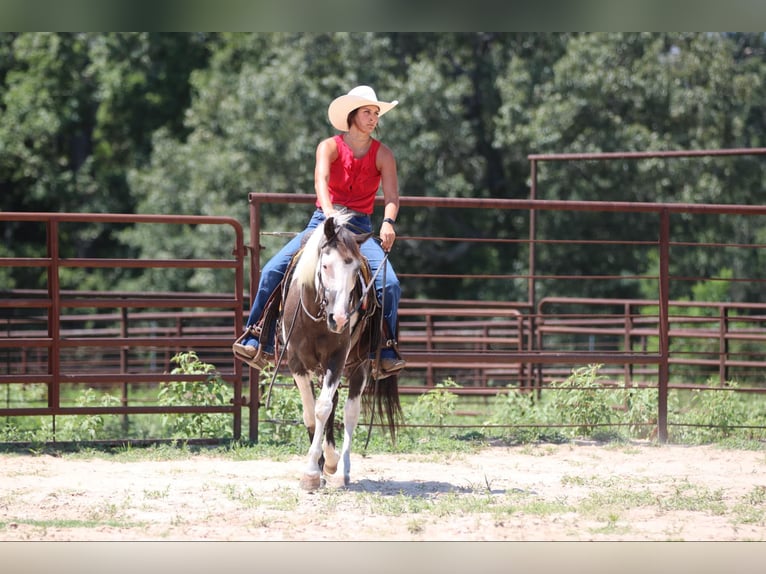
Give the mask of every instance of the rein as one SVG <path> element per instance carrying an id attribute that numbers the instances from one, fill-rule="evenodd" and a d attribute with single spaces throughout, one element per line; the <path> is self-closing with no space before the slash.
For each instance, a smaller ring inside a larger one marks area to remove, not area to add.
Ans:
<path id="1" fill-rule="evenodd" d="M 380 332 L 380 337 L 375 356 L 375 364 L 380 365 L 382 343 L 384 339 L 384 330 L 385 318 L 383 313 L 385 298 L 385 287 L 381 294 L 381 300 L 380 305 L 381 309 Z M 374 420 L 375 405 L 370 409 L 370 419 L 364 449 L 366 451 L 370 441 Z M 384 286 L 386 282 L 386 273 L 385 268 L 387 267 L 386 263 L 390 252 L 385 252 L 382 262 L 375 275 L 382 269 L 384 269 L 383 280 Z M 378 383 L 380 376 L 380 368 L 373 382 L 373 397 L 376 397 Z M 374 281 L 374 275 L 370 282 L 371 286 Z"/>
<path id="2" fill-rule="evenodd" d="M 319 311 L 316 316 L 312 314 L 306 307 L 303 299 L 304 289 L 302 285 L 299 297 L 300 303 L 301 308 L 307 316 L 315 322 L 318 322 L 325 318 L 326 314 L 325 310 L 326 306 L 326 299 L 322 299 L 319 303 Z M 297 307 L 296 310 L 297 313 Z"/>

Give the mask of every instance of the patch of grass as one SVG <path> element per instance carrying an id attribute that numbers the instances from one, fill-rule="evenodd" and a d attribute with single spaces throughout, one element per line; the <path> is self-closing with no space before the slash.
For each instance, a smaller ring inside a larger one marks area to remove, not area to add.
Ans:
<path id="1" fill-rule="evenodd" d="M 150 490 L 144 489 L 143 493 L 145 499 L 151 499 L 155 500 L 167 498 L 169 495 L 170 486 L 166 486 L 165 488 L 158 490 Z"/>
<path id="2" fill-rule="evenodd" d="M 300 497 L 298 492 L 293 489 L 289 489 L 281 488 L 273 491 L 273 497 L 269 499 L 266 505 L 270 510 L 287 511 L 293 511 L 297 509 L 300 503 Z"/>
<path id="3" fill-rule="evenodd" d="M 564 499 L 550 500 L 535 499 L 524 504 L 519 507 L 519 511 L 527 514 L 539 516 L 548 516 L 554 514 L 562 514 L 575 511 L 575 507 L 563 500 Z"/>
<path id="4" fill-rule="evenodd" d="M 578 511 L 588 515 L 602 516 L 604 513 L 621 512 L 640 507 L 655 507 L 660 501 L 658 495 L 650 490 L 644 489 L 637 491 L 621 487 L 613 487 L 592 492 L 578 504 Z"/>
<path id="5" fill-rule="evenodd" d="M 111 502 L 105 501 L 95 507 L 89 510 L 86 515 L 90 521 L 94 522 L 109 523 L 115 521 L 119 513 L 117 505 Z"/>
<path id="6" fill-rule="evenodd" d="M 17 518 L 7 519 L 7 522 L 0 522 L 0 529 L 6 529 L 20 525 L 27 525 L 45 529 L 51 528 L 64 529 L 84 528 L 84 529 L 108 527 L 123 529 L 140 528 L 145 528 L 149 524 L 145 522 L 139 522 L 119 520 L 115 518 L 106 519 L 89 517 L 86 519 L 58 519 L 40 520 Z"/>
<path id="7" fill-rule="evenodd" d="M 581 476 L 564 475 L 561 479 L 562 486 L 574 485 L 575 486 L 584 486 L 589 483 L 589 479 Z"/>
<path id="8" fill-rule="evenodd" d="M 723 449 L 742 450 L 757 451 L 764 450 L 765 446 L 764 440 L 761 438 L 755 439 L 757 438 L 743 437 L 738 435 L 719 440 L 716 445 Z"/>
<path id="9" fill-rule="evenodd" d="M 424 521 L 418 519 L 414 519 L 407 522 L 407 529 L 409 533 L 414 534 L 421 534 L 425 529 L 424 525 Z"/>
<path id="10" fill-rule="evenodd" d="M 261 505 L 261 500 L 258 494 L 250 487 L 242 487 L 236 484 L 226 483 L 220 487 L 226 498 L 241 505 L 243 508 L 254 508 Z"/>
<path id="11" fill-rule="evenodd" d="M 604 525 L 599 527 L 587 529 L 594 534 L 601 534 L 613 536 L 616 535 L 624 535 L 631 532 L 631 528 L 627 525 L 619 523 L 619 516 L 615 514 L 609 514 Z"/>
<path id="12" fill-rule="evenodd" d="M 714 515 L 722 515 L 726 513 L 727 509 L 724 499 L 724 489 L 718 489 L 712 490 L 706 487 L 693 484 L 686 480 L 674 485 L 673 490 L 668 496 L 663 496 L 658 499 L 660 509 L 668 511 L 683 510 L 697 512 L 707 512 Z"/>
<path id="13" fill-rule="evenodd" d="M 766 486 L 756 485 L 750 492 L 743 497 L 746 504 L 751 505 L 764 505 L 766 502 Z"/>
<path id="14" fill-rule="evenodd" d="M 555 452 L 555 447 L 552 445 L 540 444 L 537 443 L 533 444 L 528 444 L 521 447 L 520 453 L 531 456 L 549 456 Z"/>
<path id="15" fill-rule="evenodd" d="M 753 524 L 764 525 L 766 522 L 766 512 L 763 508 L 740 502 L 734 505 L 732 509 L 732 516 L 730 520 L 731 524 Z"/>

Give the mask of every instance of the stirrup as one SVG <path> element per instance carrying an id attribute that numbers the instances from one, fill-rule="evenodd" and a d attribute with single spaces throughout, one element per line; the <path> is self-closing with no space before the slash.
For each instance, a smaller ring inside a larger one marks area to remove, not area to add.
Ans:
<path id="1" fill-rule="evenodd" d="M 252 337 L 258 339 L 261 332 L 260 327 L 251 325 L 247 327 L 240 337 L 238 337 L 232 345 L 232 351 L 235 357 L 250 366 L 259 370 L 263 370 L 274 363 L 274 356 L 265 351 L 259 339 L 259 344 L 252 355 L 249 350 L 253 346 L 244 346 L 243 341 Z"/>
<path id="2" fill-rule="evenodd" d="M 406 362 L 401 355 L 398 349 L 397 341 L 393 339 L 389 339 L 384 343 L 383 347 L 393 349 L 395 357 L 381 358 L 371 361 L 371 374 L 374 379 L 379 379 L 394 375 L 398 373 L 406 367 Z"/>

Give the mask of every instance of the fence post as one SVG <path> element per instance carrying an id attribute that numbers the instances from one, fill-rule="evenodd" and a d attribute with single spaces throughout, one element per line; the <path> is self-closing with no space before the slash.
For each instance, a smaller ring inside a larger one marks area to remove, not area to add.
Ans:
<path id="1" fill-rule="evenodd" d="M 723 386 L 728 379 L 728 354 L 729 348 L 727 334 L 729 329 L 728 320 L 728 316 L 729 308 L 722 304 L 719 308 L 719 375 L 720 385 Z"/>
<path id="2" fill-rule="evenodd" d="M 660 211 L 659 264 L 659 323 L 660 359 L 658 371 L 658 438 L 660 443 L 666 443 L 668 438 L 667 420 L 669 365 L 669 251 L 670 217 L 669 210 L 665 208 Z"/>

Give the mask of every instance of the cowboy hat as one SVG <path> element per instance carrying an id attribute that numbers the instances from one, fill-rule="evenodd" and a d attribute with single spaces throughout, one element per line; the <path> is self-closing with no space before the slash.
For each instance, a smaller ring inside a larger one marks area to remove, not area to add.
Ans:
<path id="1" fill-rule="evenodd" d="M 398 99 L 391 102 L 378 101 L 375 91 L 371 87 L 362 85 L 354 88 L 345 95 L 339 97 L 332 101 L 328 109 L 328 116 L 331 124 L 339 131 L 349 131 L 349 126 L 347 120 L 348 114 L 354 110 L 364 106 L 373 105 L 379 107 L 379 117 L 390 110 L 398 104 Z"/>

